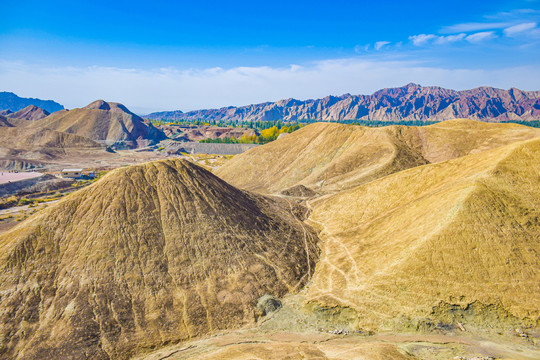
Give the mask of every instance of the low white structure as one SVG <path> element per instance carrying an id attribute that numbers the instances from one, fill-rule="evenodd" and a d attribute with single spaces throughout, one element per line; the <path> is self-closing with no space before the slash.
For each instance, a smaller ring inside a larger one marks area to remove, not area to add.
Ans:
<path id="1" fill-rule="evenodd" d="M 74 168 L 72 169 L 63 169 L 61 173 L 62 177 L 65 178 L 72 178 L 76 179 L 82 177 L 83 173 L 83 169 L 78 168 Z"/>

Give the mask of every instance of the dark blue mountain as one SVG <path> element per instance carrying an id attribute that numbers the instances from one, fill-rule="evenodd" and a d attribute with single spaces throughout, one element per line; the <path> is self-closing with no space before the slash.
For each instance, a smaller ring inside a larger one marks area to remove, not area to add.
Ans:
<path id="1" fill-rule="evenodd" d="M 0 110 L 9 110 L 15 112 L 20 110 L 30 105 L 34 105 L 45 110 L 50 113 L 52 113 L 64 109 L 64 106 L 54 101 L 50 100 L 43 100 L 35 98 L 24 98 L 20 97 L 13 93 L 9 92 L 0 92 Z"/>

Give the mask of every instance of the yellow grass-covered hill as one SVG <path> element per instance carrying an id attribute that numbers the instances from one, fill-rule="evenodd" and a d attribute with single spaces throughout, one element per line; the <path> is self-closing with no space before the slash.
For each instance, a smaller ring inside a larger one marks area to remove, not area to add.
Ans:
<path id="1" fill-rule="evenodd" d="M 302 288 L 312 274 L 318 255 L 317 238 L 301 220 L 304 209 L 282 199 L 273 199 L 238 190 L 205 170 L 183 160 L 164 160 L 114 170 L 94 184 L 68 196 L 0 236 L 0 359 L 126 359 L 138 353 L 212 332 L 254 323 L 258 315 L 256 305 L 260 296 L 267 294 L 278 296 Z"/>
<path id="2" fill-rule="evenodd" d="M 236 156 L 217 171 L 217 175 L 234 185 L 245 189 L 267 193 L 278 193 L 295 186 L 302 185 L 310 189 L 323 193 L 333 193 L 353 187 L 399 171 L 426 164 L 438 162 L 494 148 L 518 141 L 534 138 L 540 136 L 540 129 L 513 124 L 498 124 L 462 119 L 455 119 L 424 127 L 392 126 L 376 128 L 330 123 L 317 123 L 309 125 L 287 136 L 263 146 L 252 149 Z"/>
<path id="3" fill-rule="evenodd" d="M 308 221 L 321 230 L 322 253 L 306 297 L 317 306 L 353 309 L 356 315 L 350 319 L 361 327 L 381 328 L 398 318 L 409 320 L 424 317 L 452 323 L 472 321 L 487 326 L 538 326 L 540 317 L 540 168 L 540 139 L 532 139 L 483 152 L 399 172 L 311 202 L 313 212 Z"/>

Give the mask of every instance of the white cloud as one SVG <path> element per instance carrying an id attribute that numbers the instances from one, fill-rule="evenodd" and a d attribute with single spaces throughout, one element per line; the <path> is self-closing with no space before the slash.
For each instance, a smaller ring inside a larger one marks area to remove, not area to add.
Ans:
<path id="1" fill-rule="evenodd" d="M 483 17 L 487 19 L 502 20 L 506 21 L 511 20 L 522 20 L 525 18 L 532 17 L 540 15 L 540 9 L 534 9 L 526 8 L 524 9 L 515 9 L 508 11 L 504 11 L 493 14 L 488 14 Z M 532 2 L 538 2 L 538 0 L 525 0 Z"/>
<path id="2" fill-rule="evenodd" d="M 529 23 L 524 23 L 508 27 L 503 30 L 504 34 L 507 36 L 513 37 L 514 36 L 523 34 L 525 32 L 529 32 L 532 30 L 536 29 L 537 25 L 537 23 L 533 22 L 527 22 Z"/>
<path id="3" fill-rule="evenodd" d="M 488 31 L 490 32 L 479 32 L 474 34 L 468 35 L 465 39 L 470 42 L 473 43 L 478 43 L 495 38 L 496 37 L 497 37 L 493 31 Z"/>
<path id="4" fill-rule="evenodd" d="M 344 93 L 369 94 L 381 88 L 399 86 L 412 82 L 428 85 L 436 85 L 456 89 L 466 89 L 483 85 L 507 88 L 514 86 L 525 89 L 537 89 L 540 70 L 537 66 L 527 67 L 505 68 L 493 70 L 463 69 L 449 69 L 425 66 L 417 62 L 373 60 L 352 58 L 322 61 L 306 65 L 293 65 L 285 67 L 248 67 L 193 69 L 164 68 L 160 69 L 127 69 L 108 67 L 47 67 L 16 62 L 0 61 L 0 91 L 12 91 L 20 96 L 53 99 L 70 108 L 83 106 L 96 99 L 121 102 L 133 111 L 142 114 L 162 110 L 188 110 L 235 105 L 243 105 L 292 97 L 300 99 L 319 98 L 330 94 L 339 95 Z"/>
<path id="5" fill-rule="evenodd" d="M 390 44 L 390 42 L 388 41 L 379 41 L 377 42 L 376 42 L 374 46 L 376 50 L 379 50 L 386 45 Z"/>
<path id="6" fill-rule="evenodd" d="M 493 22 L 489 23 L 475 22 L 469 23 L 464 23 L 448 26 L 441 28 L 440 32 L 445 34 L 449 33 L 468 32 L 478 31 L 482 30 L 486 30 L 501 29 L 513 24 L 509 22 Z"/>
<path id="7" fill-rule="evenodd" d="M 466 36 L 466 34 L 465 33 L 461 33 L 459 34 L 444 36 L 438 36 L 436 40 L 435 39 L 435 44 L 445 44 L 457 42 L 464 40 L 464 39 Z"/>
<path id="8" fill-rule="evenodd" d="M 437 38 L 437 36 L 432 34 L 421 34 L 417 35 L 409 36 L 409 40 L 412 40 L 413 44 L 417 46 L 421 46 L 427 43 L 432 40 Z"/>
<path id="9" fill-rule="evenodd" d="M 469 35 L 467 35 L 464 33 L 456 34 L 452 35 L 440 36 L 432 34 L 423 34 L 410 36 L 409 38 L 415 46 L 423 46 L 431 42 L 438 45 L 442 45 L 446 44 L 459 42 L 465 40 L 471 43 L 480 43 L 480 42 L 495 38 L 497 37 L 493 31 L 487 32 L 480 32 Z"/>
<path id="10" fill-rule="evenodd" d="M 415 46 L 421 46 L 425 45 L 430 42 L 432 42 L 435 44 L 440 45 L 458 42 L 464 40 L 467 34 L 461 33 L 459 34 L 450 35 L 444 36 L 440 36 L 432 34 L 423 34 L 410 36 L 409 38 Z"/>

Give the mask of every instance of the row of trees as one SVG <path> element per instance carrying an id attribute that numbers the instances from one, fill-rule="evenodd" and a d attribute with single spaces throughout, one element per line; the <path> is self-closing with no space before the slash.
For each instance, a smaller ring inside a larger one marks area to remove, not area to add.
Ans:
<path id="1" fill-rule="evenodd" d="M 160 120 L 151 120 L 152 124 L 157 125 L 200 125 L 226 127 L 234 127 L 255 129 L 261 131 L 274 128 L 275 127 L 279 130 L 285 127 L 298 126 L 319 122 L 321 120 L 307 119 L 299 120 L 295 122 L 290 122 L 281 120 L 275 121 L 263 121 L 215 120 L 175 120 L 173 121 L 165 119 Z M 365 120 L 329 120 L 331 122 L 372 127 L 379 127 L 393 125 L 420 126 L 432 125 L 439 121 L 422 121 L 418 120 L 406 121 L 387 121 Z M 540 120 L 525 121 L 511 120 L 504 123 L 515 123 L 536 128 L 540 128 Z M 270 135 L 265 138 L 270 138 Z"/>
<path id="2" fill-rule="evenodd" d="M 200 119 L 196 120 L 172 120 L 164 119 L 158 120 L 150 119 L 150 121 L 154 126 L 169 125 L 186 125 L 209 126 L 225 127 L 246 128 L 260 130 L 258 131 L 269 129 L 273 127 L 280 129 L 285 126 L 289 127 L 303 123 L 307 123 L 312 121 L 291 122 L 283 121 L 250 121 L 228 120 L 204 120 Z"/>
<path id="3" fill-rule="evenodd" d="M 205 143 L 225 143 L 248 144 L 262 144 L 270 142 L 275 140 L 280 135 L 284 133 L 291 133 L 299 129 L 302 126 L 299 124 L 291 124 L 284 126 L 282 123 L 265 129 L 260 131 L 260 135 L 253 134 L 249 135 L 246 133 L 239 138 L 228 138 L 206 139 L 199 141 Z"/>

